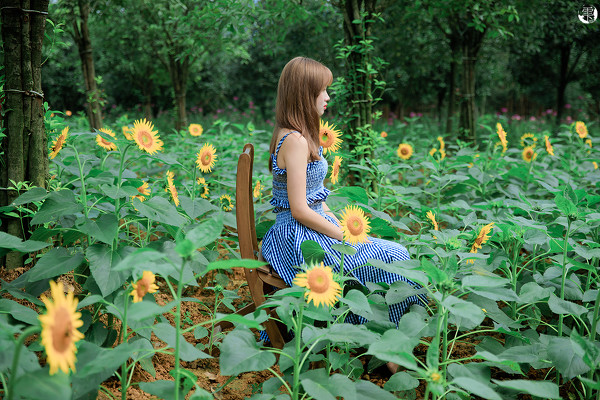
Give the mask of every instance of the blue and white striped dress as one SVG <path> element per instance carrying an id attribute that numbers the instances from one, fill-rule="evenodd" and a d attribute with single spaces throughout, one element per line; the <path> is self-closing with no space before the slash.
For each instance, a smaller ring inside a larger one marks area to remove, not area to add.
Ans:
<path id="1" fill-rule="evenodd" d="M 290 287 L 296 274 L 303 271 L 299 268 L 304 261 L 300 246 L 304 240 L 312 240 L 318 242 L 325 251 L 324 264 L 332 267 L 334 271 L 339 272 L 340 259 L 335 255 L 339 253 L 331 249 L 331 245 L 342 243 L 326 235 L 304 226 L 293 218 L 290 209 L 287 190 L 287 171 L 277 166 L 277 154 L 289 132 L 280 141 L 271 157 L 273 178 L 273 199 L 269 202 L 275 207 L 276 221 L 263 238 L 262 247 L 262 254 L 264 258 L 284 280 Z M 367 282 L 384 282 L 390 284 L 399 280 L 405 281 L 417 289 L 422 286 L 403 277 L 366 264 L 369 259 L 378 259 L 387 263 L 409 259 L 409 254 L 404 246 L 390 241 L 369 237 L 369 242 L 352 245 L 357 251 L 355 255 L 344 257 L 344 273 L 353 275 L 363 286 Z M 322 159 L 308 163 L 306 175 L 306 196 L 309 207 L 337 226 L 337 221 L 323 211 L 323 204 L 330 192 L 323 184 L 328 170 L 328 163 L 322 155 L 323 147 L 318 151 Z M 426 296 L 421 294 L 408 297 L 402 302 L 391 305 L 389 310 L 390 320 L 396 323 L 412 304 L 426 305 Z M 359 316 L 352 316 L 347 322 L 364 323 L 365 319 Z"/>

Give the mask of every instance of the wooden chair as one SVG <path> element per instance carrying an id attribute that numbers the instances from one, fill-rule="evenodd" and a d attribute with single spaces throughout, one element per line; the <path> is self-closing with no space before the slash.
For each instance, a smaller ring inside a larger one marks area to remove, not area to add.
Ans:
<path id="1" fill-rule="evenodd" d="M 246 143 L 238 159 L 236 185 L 236 215 L 239 246 L 242 259 L 248 259 L 263 260 L 258 246 L 255 225 L 255 218 L 253 200 L 252 177 L 254 154 L 253 144 Z M 266 300 L 265 295 L 273 292 L 273 286 L 277 289 L 288 287 L 284 280 L 269 265 L 253 269 L 245 269 L 246 278 L 253 302 L 247 306 L 237 311 L 237 314 L 244 315 L 254 311 Z M 285 342 L 279 325 L 274 319 L 270 319 L 263 324 L 273 347 L 281 349 Z M 224 329 L 232 325 L 227 322 L 219 324 L 219 328 Z M 274 310 L 266 310 L 270 314 Z"/>

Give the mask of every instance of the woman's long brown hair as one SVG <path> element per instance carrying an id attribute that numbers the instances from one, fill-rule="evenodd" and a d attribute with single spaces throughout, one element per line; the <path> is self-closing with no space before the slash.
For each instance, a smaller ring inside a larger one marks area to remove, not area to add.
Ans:
<path id="1" fill-rule="evenodd" d="M 276 122 L 270 145 L 270 153 L 274 154 L 277 144 L 278 132 L 282 129 L 297 130 L 308 142 L 310 161 L 319 160 L 319 126 L 320 118 L 316 104 L 316 100 L 320 93 L 330 85 L 333 79 L 331 71 L 321 63 L 312 59 L 304 57 L 296 57 L 288 62 L 283 69 L 279 80 L 276 104 Z M 273 164 L 269 161 L 269 171 Z"/>

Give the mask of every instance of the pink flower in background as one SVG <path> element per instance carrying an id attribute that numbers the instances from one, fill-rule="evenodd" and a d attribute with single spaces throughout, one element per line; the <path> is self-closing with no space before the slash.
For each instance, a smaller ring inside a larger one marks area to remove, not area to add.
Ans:
<path id="1" fill-rule="evenodd" d="M 416 113 L 414 112 L 410 112 L 409 116 L 410 118 L 414 118 L 416 115 Z"/>
<path id="2" fill-rule="evenodd" d="M 247 117 L 249 115 L 245 112 L 243 112 L 242 115 L 243 117 Z"/>
<path id="3" fill-rule="evenodd" d="M 572 122 L 573 120 L 571 116 L 567 116 L 566 119 L 567 122 Z"/>
<path id="4" fill-rule="evenodd" d="M 198 113 L 203 113 L 203 107 L 198 107 Z"/>
<path id="5" fill-rule="evenodd" d="M 557 111 L 553 111 L 552 114 L 553 116 L 557 116 Z"/>
<path id="6" fill-rule="evenodd" d="M 238 101 L 239 99 L 239 97 L 238 96 L 234 96 L 233 99 L 234 101 Z"/>
<path id="7" fill-rule="evenodd" d="M 546 112 L 546 114 L 552 114 L 553 112 L 553 110 L 551 109 L 547 109 Z"/>
<path id="8" fill-rule="evenodd" d="M 389 117 L 391 118 L 388 118 L 387 123 L 390 127 L 393 123 L 393 118 Z"/>
<path id="9" fill-rule="evenodd" d="M 250 109 L 253 109 L 254 107 L 254 103 L 253 101 L 249 101 L 248 105 Z"/>
<path id="10" fill-rule="evenodd" d="M 216 112 L 218 114 L 222 113 L 224 110 L 222 109 L 217 109 Z"/>
<path id="11" fill-rule="evenodd" d="M 506 107 L 502 107 L 500 111 L 503 113 L 506 113 L 508 110 L 508 108 Z"/>
<path id="12" fill-rule="evenodd" d="M 531 121 L 535 121 L 536 119 L 536 117 L 534 116 L 532 116 L 528 119 Z"/>
<path id="13" fill-rule="evenodd" d="M 419 117 L 422 117 L 424 115 L 421 113 L 417 113 L 418 118 Z"/>
<path id="14" fill-rule="evenodd" d="M 512 115 L 511 119 L 516 120 L 521 120 L 521 116 L 517 114 L 513 114 L 515 115 Z"/>
<path id="15" fill-rule="evenodd" d="M 564 105 L 564 108 L 569 109 L 572 107 L 571 104 L 568 103 Z"/>

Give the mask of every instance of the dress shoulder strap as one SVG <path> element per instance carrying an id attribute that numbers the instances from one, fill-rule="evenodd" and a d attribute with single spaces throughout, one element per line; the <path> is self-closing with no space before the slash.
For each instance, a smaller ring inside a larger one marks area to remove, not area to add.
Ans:
<path id="1" fill-rule="evenodd" d="M 274 159 L 276 159 L 278 152 L 283 143 L 287 136 L 288 136 L 292 133 L 296 132 L 297 134 L 297 131 L 290 131 L 282 137 L 277 146 L 274 155 Z"/>

